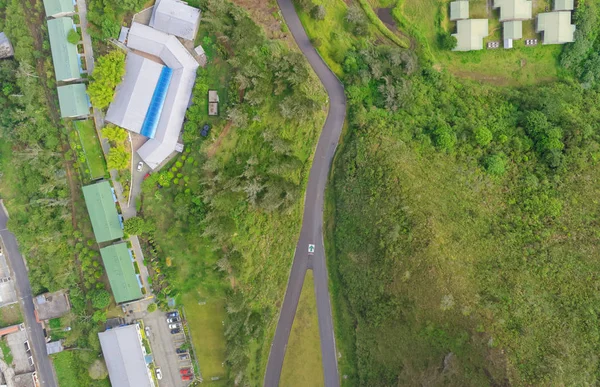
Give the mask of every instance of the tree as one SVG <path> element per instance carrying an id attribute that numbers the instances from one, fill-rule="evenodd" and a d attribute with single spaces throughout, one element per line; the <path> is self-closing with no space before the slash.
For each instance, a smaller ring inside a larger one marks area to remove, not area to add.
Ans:
<path id="1" fill-rule="evenodd" d="M 119 127 L 111 124 L 102 129 L 102 135 L 111 142 L 115 144 L 121 144 L 127 139 L 128 135 L 125 129 Z"/>
<path id="2" fill-rule="evenodd" d="M 115 87 L 120 83 L 125 71 L 125 55 L 120 51 L 113 51 L 99 58 L 91 76 L 91 81 L 88 86 L 88 95 L 93 106 L 100 109 L 106 108 L 113 100 Z"/>
<path id="3" fill-rule="evenodd" d="M 157 305 L 156 303 L 152 303 L 147 306 L 147 310 L 150 314 L 151 313 L 157 310 Z"/>
<path id="4" fill-rule="evenodd" d="M 484 127 L 480 127 L 474 130 L 475 139 L 478 145 L 479 145 L 483 147 L 487 146 L 492 140 L 493 136 L 492 132 L 488 129 Z"/>
<path id="5" fill-rule="evenodd" d="M 94 312 L 92 316 L 92 321 L 96 322 L 97 323 L 102 323 L 106 322 L 107 318 L 106 312 L 103 310 L 98 310 Z"/>
<path id="6" fill-rule="evenodd" d="M 110 296 L 109 292 L 103 289 L 98 289 L 91 292 L 91 298 L 92 306 L 96 309 L 104 309 L 109 306 L 110 302 Z"/>
<path id="7" fill-rule="evenodd" d="M 124 230 L 127 234 L 132 235 L 139 235 L 143 233 L 144 233 L 146 227 L 145 222 L 142 218 L 136 216 L 125 220 L 124 225 Z"/>
<path id="8" fill-rule="evenodd" d="M 72 29 L 68 32 L 67 37 L 67 41 L 72 44 L 77 45 L 81 39 L 81 37 L 77 31 L 73 29 Z"/>
<path id="9" fill-rule="evenodd" d="M 438 36 L 439 45 L 442 50 L 447 50 L 449 51 L 455 48 L 457 44 L 457 40 L 455 37 L 448 33 L 443 33 Z"/>
<path id="10" fill-rule="evenodd" d="M 323 5 L 316 5 L 311 9 L 310 13 L 311 17 L 316 20 L 324 20 L 326 15 L 326 11 Z"/>
<path id="11" fill-rule="evenodd" d="M 119 146 L 115 147 L 111 147 L 107 157 L 107 167 L 110 169 L 123 170 L 128 168 L 129 162 L 130 156 L 129 158 L 129 153 L 124 146 Z"/>
<path id="12" fill-rule="evenodd" d="M 507 164 L 507 159 L 503 152 L 498 154 L 495 154 L 488 157 L 485 161 L 485 167 L 487 172 L 492 175 L 499 176 L 503 175 L 505 173 Z"/>

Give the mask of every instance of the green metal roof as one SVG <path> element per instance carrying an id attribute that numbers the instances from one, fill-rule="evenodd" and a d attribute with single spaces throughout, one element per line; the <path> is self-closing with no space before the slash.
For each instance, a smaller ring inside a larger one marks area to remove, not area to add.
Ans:
<path id="1" fill-rule="evenodd" d="M 74 4 L 73 0 L 44 0 L 44 6 L 47 17 L 57 16 L 58 15 L 72 13 L 74 12 Z"/>
<path id="2" fill-rule="evenodd" d="M 68 32 L 73 29 L 73 21 L 69 16 L 56 19 L 48 20 L 48 31 L 56 79 L 58 81 L 63 81 L 81 78 L 80 71 L 80 61 L 76 45 L 72 44 L 67 41 Z"/>
<path id="3" fill-rule="evenodd" d="M 86 92 L 86 88 L 85 84 L 70 84 L 72 85 L 60 86 L 57 88 L 61 115 L 61 117 L 76 117 L 89 115 L 89 100 Z"/>
<path id="4" fill-rule="evenodd" d="M 142 298 L 142 293 L 137 278 L 130 253 L 126 243 L 119 243 L 100 249 L 101 256 L 107 273 L 113 294 L 116 302 L 119 303 L 130 301 Z"/>
<path id="5" fill-rule="evenodd" d="M 114 240 L 123 237 L 123 232 L 110 184 L 106 181 L 85 186 L 83 188 L 84 197 L 89 215 L 91 220 L 94 233 L 98 243 Z"/>
<path id="6" fill-rule="evenodd" d="M 503 35 L 504 39 L 521 39 L 522 37 L 522 21 L 509 21 L 507 22 L 503 22 Z"/>

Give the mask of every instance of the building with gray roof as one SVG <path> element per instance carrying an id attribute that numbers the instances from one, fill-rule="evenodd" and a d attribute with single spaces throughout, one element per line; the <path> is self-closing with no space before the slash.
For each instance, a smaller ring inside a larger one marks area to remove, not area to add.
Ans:
<path id="1" fill-rule="evenodd" d="M 574 9 L 574 0 L 555 0 L 554 3 L 554 10 L 557 11 L 570 11 Z"/>
<path id="2" fill-rule="evenodd" d="M 542 33 L 543 44 L 562 44 L 572 42 L 574 41 L 574 34 L 576 27 L 575 25 L 571 24 L 571 12 L 567 11 L 557 11 L 559 12 L 538 13 L 536 32 Z"/>
<path id="3" fill-rule="evenodd" d="M 181 1 L 175 0 L 157 0 L 153 12 L 149 25 L 154 29 L 189 40 L 194 40 L 199 27 L 200 17 L 200 10 L 196 8 L 192 7 Z"/>
<path id="4" fill-rule="evenodd" d="M 461 0 L 459 1 L 454 1 L 450 3 L 450 20 L 452 21 L 464 19 L 469 19 L 469 2 Z"/>
<path id="5" fill-rule="evenodd" d="M 503 36 L 504 40 L 510 39 L 513 40 L 517 40 L 522 38 L 522 21 L 518 20 L 513 21 L 508 21 L 503 23 Z"/>
<path id="6" fill-rule="evenodd" d="M 177 144 L 187 108 L 190 102 L 197 69 L 200 65 L 176 37 L 141 24 L 133 22 L 130 29 L 127 44 L 130 49 L 141 51 L 159 58 L 165 65 L 152 95 L 152 99 L 144 118 L 153 129 L 148 132 L 152 132 L 152 136 L 147 135 L 150 139 L 137 151 L 142 159 L 150 168 L 155 169 L 178 148 Z M 120 92 L 125 96 L 132 99 L 134 88 L 122 88 Z M 144 135 L 144 123 L 140 133 Z M 132 92 L 125 93 L 128 90 Z"/>
<path id="7" fill-rule="evenodd" d="M 147 355 L 142 343 L 142 338 L 139 325 L 135 324 L 113 328 L 98 334 L 103 354 L 107 367 L 111 384 L 114 387 L 154 387 L 151 371 L 146 362 L 145 356 Z"/>
<path id="8" fill-rule="evenodd" d="M 2 59 L 10 57 L 14 55 L 14 50 L 12 45 L 10 41 L 4 32 L 0 32 L 0 59 Z"/>
<path id="9" fill-rule="evenodd" d="M 453 51 L 464 51 L 479 50 L 483 49 L 483 39 L 489 35 L 488 28 L 488 19 L 469 19 L 465 20 L 457 20 L 457 33 L 451 35 L 457 39 L 457 44 Z"/>
<path id="10" fill-rule="evenodd" d="M 532 18 L 532 0 L 494 0 L 493 4 L 493 8 L 500 8 L 500 14 L 499 21 L 503 22 L 513 20 L 527 20 Z"/>

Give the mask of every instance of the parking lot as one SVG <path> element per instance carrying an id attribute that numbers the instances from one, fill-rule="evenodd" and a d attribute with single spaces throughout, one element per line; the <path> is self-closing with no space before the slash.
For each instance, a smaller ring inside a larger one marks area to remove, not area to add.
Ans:
<path id="1" fill-rule="evenodd" d="M 180 370 L 187 368 L 192 369 L 192 364 L 188 354 L 186 359 L 180 359 L 181 354 L 176 353 L 177 349 L 186 342 L 182 326 L 181 332 L 176 334 L 171 334 L 171 330 L 167 321 L 167 317 L 165 313 L 161 311 L 156 311 L 143 317 L 144 326 L 150 328 L 149 338 L 156 367 L 161 369 L 162 378 L 159 382 L 160 386 L 168 387 L 187 386 L 191 381 L 181 381 Z"/>

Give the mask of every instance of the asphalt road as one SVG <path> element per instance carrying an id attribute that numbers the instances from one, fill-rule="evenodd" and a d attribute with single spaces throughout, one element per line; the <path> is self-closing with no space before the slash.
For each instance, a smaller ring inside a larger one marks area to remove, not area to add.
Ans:
<path id="1" fill-rule="evenodd" d="M 4 252 L 7 257 L 11 268 L 14 274 L 17 291 L 24 314 L 24 323 L 26 327 L 38 377 L 42 387 L 58 387 L 50 360 L 47 354 L 46 345 L 42 328 L 40 324 L 36 321 L 30 283 L 27 270 L 23 259 L 19 251 L 17 242 L 15 236 L 6 229 L 7 225 L 8 217 L 0 200 L 0 237 L 5 248 Z"/>
<path id="2" fill-rule="evenodd" d="M 296 42 L 326 89 L 329 100 L 329 111 L 319 139 L 309 177 L 305 200 L 302 228 L 297 246 L 284 300 L 271 349 L 264 381 L 265 387 L 278 386 L 287 344 L 300 296 L 306 270 L 312 266 L 314 275 L 325 386 L 334 387 L 340 384 L 338 370 L 330 300 L 328 289 L 328 279 L 322 233 L 323 219 L 324 194 L 328 179 L 329 172 L 345 119 L 346 109 L 346 101 L 343 86 L 334 74 L 327 66 L 311 44 L 296 13 L 291 0 L 277 0 L 282 14 Z M 316 248 L 314 255 L 308 257 L 308 244 L 314 244 Z"/>

